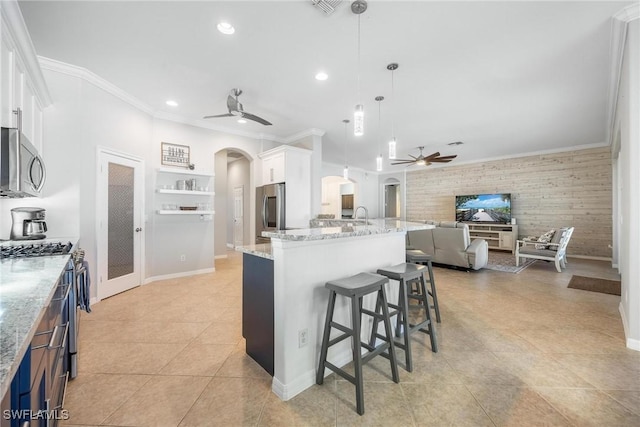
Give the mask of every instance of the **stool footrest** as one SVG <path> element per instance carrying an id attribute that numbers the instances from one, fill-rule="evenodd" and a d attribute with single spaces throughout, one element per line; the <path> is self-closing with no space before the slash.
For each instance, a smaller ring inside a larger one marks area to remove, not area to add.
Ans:
<path id="1" fill-rule="evenodd" d="M 356 381 L 355 377 L 338 367 L 327 361 L 324 364 L 326 368 L 328 368 L 335 373 L 339 375 L 350 382 L 355 385 Z"/>
<path id="2" fill-rule="evenodd" d="M 366 314 L 374 318 L 380 319 L 381 320 L 383 319 L 383 315 L 379 313 L 376 313 L 367 309 L 364 309 L 364 308 L 360 310 L 362 314 Z"/>
<path id="3" fill-rule="evenodd" d="M 340 342 L 351 337 L 353 335 L 349 334 L 343 334 L 331 340 L 330 339 L 329 344 L 330 346 Z"/>

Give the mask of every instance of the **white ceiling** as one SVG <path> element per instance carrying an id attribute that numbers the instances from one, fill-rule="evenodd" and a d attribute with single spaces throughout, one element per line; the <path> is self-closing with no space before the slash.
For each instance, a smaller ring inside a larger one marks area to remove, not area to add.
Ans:
<path id="1" fill-rule="evenodd" d="M 354 138 L 351 126 L 347 135 L 348 164 L 373 171 L 378 150 L 385 154 L 394 116 L 399 158 L 418 153 L 416 147 L 425 144 L 425 155 L 438 150 L 444 155 L 457 154 L 456 163 L 601 143 L 606 139 L 611 33 L 611 16 L 633 1 L 495 2 L 370 1 L 368 9 L 361 17 L 360 92 L 365 108 L 365 136 Z M 329 17 L 313 6 L 311 0 L 301 1 L 145 1 L 141 2 L 47 1 L 21 1 L 20 6 L 38 55 L 86 68 L 157 110 L 197 120 L 206 115 L 226 113 L 226 96 L 234 86 L 245 91 L 240 99 L 246 111 L 273 122 L 268 128 L 257 123 L 237 124 L 234 118 L 209 119 L 208 123 L 231 130 L 269 135 L 278 141 L 312 128 L 326 130 L 323 140 L 323 161 L 344 164 L 344 119 L 350 117 L 357 100 L 357 19 L 346 0 Z M 226 19 L 236 27 L 236 34 L 227 37 L 216 30 L 216 23 Z M 391 72 L 385 68 L 391 61 L 401 64 L 395 75 L 395 102 L 391 102 Z M 314 74 L 321 69 L 330 75 L 326 82 L 315 81 Z M 379 125 L 376 95 L 384 96 Z M 168 98 L 180 103 L 175 109 L 164 105 Z M 384 165 L 385 171 L 402 170 L 403 166 Z M 461 140 L 465 145 L 450 147 L 445 144 Z"/>

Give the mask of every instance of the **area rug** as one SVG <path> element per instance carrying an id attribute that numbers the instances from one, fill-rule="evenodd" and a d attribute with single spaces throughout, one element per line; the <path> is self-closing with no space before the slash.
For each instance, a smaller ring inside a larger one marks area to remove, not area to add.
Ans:
<path id="1" fill-rule="evenodd" d="M 597 278 L 573 275 L 569 283 L 568 288 L 578 289 L 587 291 L 603 293 L 621 296 L 621 282 L 612 280 Z"/>
<path id="2" fill-rule="evenodd" d="M 521 259 L 520 265 L 516 267 L 516 262 L 515 255 L 510 252 L 502 251 L 493 251 L 489 250 L 488 263 L 485 268 L 492 270 L 517 274 L 535 262 L 537 260 L 528 258 Z"/>

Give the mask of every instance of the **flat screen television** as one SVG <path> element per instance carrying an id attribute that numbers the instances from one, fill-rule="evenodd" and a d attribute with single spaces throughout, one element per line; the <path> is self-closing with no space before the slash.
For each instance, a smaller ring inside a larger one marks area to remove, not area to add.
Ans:
<path id="1" fill-rule="evenodd" d="M 511 222 L 511 194 L 507 193 L 501 194 L 487 194 L 465 195 L 457 195 L 455 199 L 456 221 L 465 222 L 494 223 L 498 223 L 507 224 Z"/>

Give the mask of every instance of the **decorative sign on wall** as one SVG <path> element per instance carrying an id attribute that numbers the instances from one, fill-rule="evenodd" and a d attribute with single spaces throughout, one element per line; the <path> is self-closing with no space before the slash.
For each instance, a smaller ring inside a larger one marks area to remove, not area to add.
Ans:
<path id="1" fill-rule="evenodd" d="M 161 144 L 161 164 L 163 165 L 189 168 L 190 162 L 190 150 L 189 146 L 175 144 L 163 142 Z"/>

